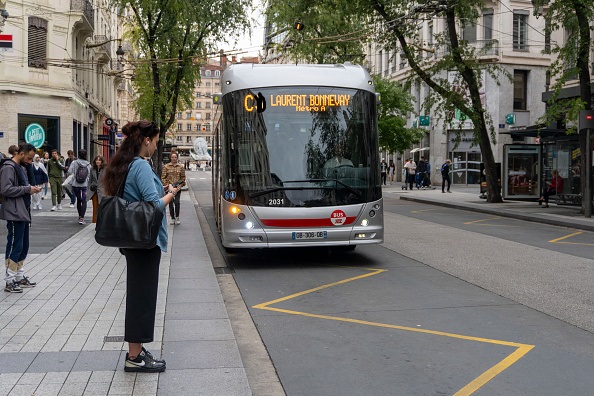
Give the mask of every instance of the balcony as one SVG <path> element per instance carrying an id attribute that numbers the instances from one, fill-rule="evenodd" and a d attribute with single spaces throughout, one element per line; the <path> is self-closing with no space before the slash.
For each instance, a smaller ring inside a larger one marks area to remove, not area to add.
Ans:
<path id="1" fill-rule="evenodd" d="M 90 35 L 94 30 L 94 12 L 92 4 L 90 0 L 70 0 L 70 9 L 74 15 L 80 15 L 81 19 L 75 22 L 75 28 Z"/>
<path id="2" fill-rule="evenodd" d="M 114 40 L 110 40 L 107 36 L 103 35 L 95 35 L 92 43 L 87 46 L 93 48 L 100 62 L 104 62 L 106 63 L 111 61 L 111 42 Z"/>
<path id="3" fill-rule="evenodd" d="M 476 47 L 479 59 L 481 62 L 492 60 L 497 60 L 499 55 L 499 44 L 498 40 L 476 40 Z"/>

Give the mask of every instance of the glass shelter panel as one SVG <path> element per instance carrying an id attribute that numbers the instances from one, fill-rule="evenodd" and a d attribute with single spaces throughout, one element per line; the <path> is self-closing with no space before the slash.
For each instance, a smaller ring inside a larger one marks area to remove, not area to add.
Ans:
<path id="1" fill-rule="evenodd" d="M 540 195 L 539 169 L 540 159 L 540 146 L 536 145 L 507 145 L 504 147 L 503 188 L 504 198 L 538 198 Z"/>

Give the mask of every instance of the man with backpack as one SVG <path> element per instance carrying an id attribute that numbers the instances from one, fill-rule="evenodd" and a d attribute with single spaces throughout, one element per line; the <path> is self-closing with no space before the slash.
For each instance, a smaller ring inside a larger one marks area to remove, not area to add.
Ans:
<path id="1" fill-rule="evenodd" d="M 5 280 L 6 284 L 4 291 L 12 293 L 22 293 L 22 288 L 35 286 L 36 282 L 31 282 L 25 275 L 24 264 L 29 248 L 29 231 L 31 219 L 30 209 L 31 195 L 41 191 L 40 187 L 30 185 L 26 171 L 24 166 L 32 164 L 35 153 L 35 147 L 29 144 L 22 144 L 12 159 L 5 159 L 0 166 L 0 196 L 2 200 L 0 207 L 0 219 L 6 220 L 8 233 L 5 257 Z"/>
<path id="2" fill-rule="evenodd" d="M 78 223 L 84 226 L 85 222 L 84 218 L 87 207 L 87 196 L 86 198 L 89 177 L 91 170 L 91 166 L 87 158 L 87 151 L 82 148 L 79 152 L 78 159 L 73 160 L 67 173 L 74 176 L 71 183 L 73 192 L 76 199 L 76 204 L 79 217 Z"/>
<path id="3" fill-rule="evenodd" d="M 70 174 L 69 170 L 72 165 L 73 162 L 77 159 L 74 155 L 74 154 L 73 150 L 68 150 L 67 153 L 67 157 L 65 161 L 65 167 L 64 172 L 66 173 L 65 177 L 66 176 Z M 68 195 L 70 199 L 70 203 L 69 207 L 73 208 L 76 200 L 76 196 L 73 191 L 72 191 L 68 188 L 64 188 L 63 191 Z"/>

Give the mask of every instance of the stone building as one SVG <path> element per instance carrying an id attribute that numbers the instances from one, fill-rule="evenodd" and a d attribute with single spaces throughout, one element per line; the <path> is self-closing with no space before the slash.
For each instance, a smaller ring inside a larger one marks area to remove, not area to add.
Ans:
<path id="1" fill-rule="evenodd" d="M 29 131 L 43 132 L 43 140 L 34 142 L 42 150 L 59 149 L 64 155 L 67 150 L 87 149 L 91 158 L 98 153 L 107 156 L 113 149 L 113 132 L 117 121 L 118 105 L 115 87 L 122 81 L 118 78 L 120 66 L 116 54 L 121 36 L 119 17 L 112 10 L 106 0 L 77 0 L 61 1 L 39 0 L 8 0 L 0 4 L 9 14 L 3 29 L 3 34 L 11 35 L 12 45 L 0 53 L 0 105 L 4 111 L 0 113 L 0 151 L 5 152 L 10 145 L 30 140 Z M 107 119 L 115 120 L 112 128 L 106 124 Z"/>

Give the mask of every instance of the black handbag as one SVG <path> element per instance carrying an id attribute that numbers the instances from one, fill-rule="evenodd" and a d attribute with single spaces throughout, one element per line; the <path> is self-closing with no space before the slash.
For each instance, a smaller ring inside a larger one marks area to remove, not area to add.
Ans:
<path id="1" fill-rule="evenodd" d="M 123 199 L 124 187 L 131 166 L 129 166 L 116 195 L 103 197 L 98 207 L 95 237 L 96 242 L 103 246 L 136 249 L 151 249 L 155 247 L 158 234 L 164 214 L 156 202 L 139 201 L 131 202 Z"/>

